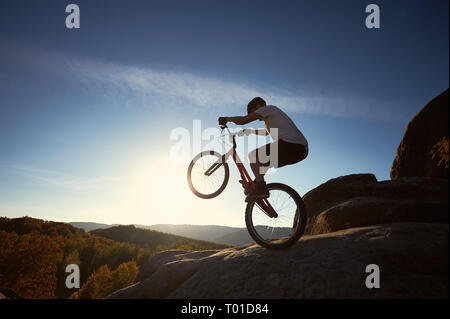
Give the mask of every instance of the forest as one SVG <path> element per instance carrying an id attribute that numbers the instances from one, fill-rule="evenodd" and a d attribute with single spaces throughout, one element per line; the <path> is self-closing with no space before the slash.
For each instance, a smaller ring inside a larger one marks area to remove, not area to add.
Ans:
<path id="1" fill-rule="evenodd" d="M 42 220 L 29 217 L 14 218 L 0 217 L 0 287 L 6 287 L 12 289 L 25 298 L 77 298 L 88 299 L 105 297 L 117 290 L 135 283 L 140 267 L 153 255 L 159 251 L 170 249 L 198 250 L 207 249 L 220 249 L 228 246 L 194 240 L 148 230 L 139 229 L 132 226 L 118 226 L 89 233 L 65 223 Z M 66 274 L 65 269 L 67 264 L 78 264 L 80 271 L 80 289 L 68 289 L 65 284 Z"/>

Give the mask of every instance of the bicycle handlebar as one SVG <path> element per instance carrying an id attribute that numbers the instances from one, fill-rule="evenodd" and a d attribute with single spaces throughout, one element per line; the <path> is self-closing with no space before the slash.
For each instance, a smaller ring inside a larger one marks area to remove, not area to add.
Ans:
<path id="1" fill-rule="evenodd" d="M 227 125 L 226 124 L 224 125 L 220 125 L 220 126 L 222 130 L 225 129 L 228 131 L 230 137 L 230 141 L 233 143 L 233 147 L 235 148 L 237 147 L 235 139 L 235 135 L 238 133 L 232 133 L 229 129 Z"/>

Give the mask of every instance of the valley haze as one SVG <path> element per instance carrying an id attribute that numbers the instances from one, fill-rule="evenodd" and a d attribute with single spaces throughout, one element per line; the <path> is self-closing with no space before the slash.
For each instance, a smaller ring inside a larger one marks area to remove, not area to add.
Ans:
<path id="1" fill-rule="evenodd" d="M 232 245 L 242 245 L 251 243 L 253 241 L 249 235 L 247 229 L 244 227 L 235 227 L 215 225 L 184 225 L 164 224 L 146 225 L 134 224 L 135 227 L 152 230 L 200 240 Z M 108 224 L 85 222 L 69 222 L 72 226 L 80 228 L 86 231 L 91 231 L 97 229 L 110 228 L 108 227 L 119 226 L 118 224 Z"/>

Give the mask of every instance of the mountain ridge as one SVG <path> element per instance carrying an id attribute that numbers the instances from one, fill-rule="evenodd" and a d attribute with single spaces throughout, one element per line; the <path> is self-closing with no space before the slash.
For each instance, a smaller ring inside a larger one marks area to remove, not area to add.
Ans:
<path id="1" fill-rule="evenodd" d="M 181 246 L 186 245 L 203 249 L 216 249 L 229 247 L 228 245 L 215 243 L 191 238 L 157 231 L 138 227 L 131 225 L 120 225 L 107 228 L 97 229 L 90 231 L 91 234 L 104 237 L 115 241 L 131 243 L 135 244 L 142 248 L 147 248 L 153 250 L 159 250 L 163 247 Z"/>
<path id="2" fill-rule="evenodd" d="M 152 225 L 134 224 L 132 225 L 138 228 L 147 229 L 198 240 L 213 242 L 220 244 L 237 245 L 249 244 L 253 241 L 248 234 L 246 227 L 238 227 L 218 225 L 205 225 L 183 224 L 156 224 Z M 108 228 L 116 226 L 127 226 L 120 224 L 106 224 L 90 222 L 69 222 L 70 225 L 89 231 Z"/>

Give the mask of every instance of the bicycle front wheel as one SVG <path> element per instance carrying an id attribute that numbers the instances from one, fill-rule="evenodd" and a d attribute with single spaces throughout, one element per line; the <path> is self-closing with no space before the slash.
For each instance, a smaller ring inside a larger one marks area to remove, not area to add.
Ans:
<path id="1" fill-rule="evenodd" d="M 276 213 L 276 217 L 269 217 L 266 213 L 265 205 L 260 201 L 254 201 L 247 204 L 245 217 L 246 221 L 246 225 L 250 235 L 259 245 L 271 249 L 286 249 L 296 243 L 303 234 L 307 220 L 307 215 L 305 206 L 299 194 L 293 189 L 286 185 L 278 183 L 272 183 L 267 185 L 270 195 L 267 201 Z"/>
<path id="2" fill-rule="evenodd" d="M 187 174 L 188 184 L 192 192 L 199 197 L 205 199 L 210 199 L 219 195 L 225 188 L 229 179 L 229 167 L 222 155 L 214 151 L 204 151 L 194 157 L 189 166 Z"/>

